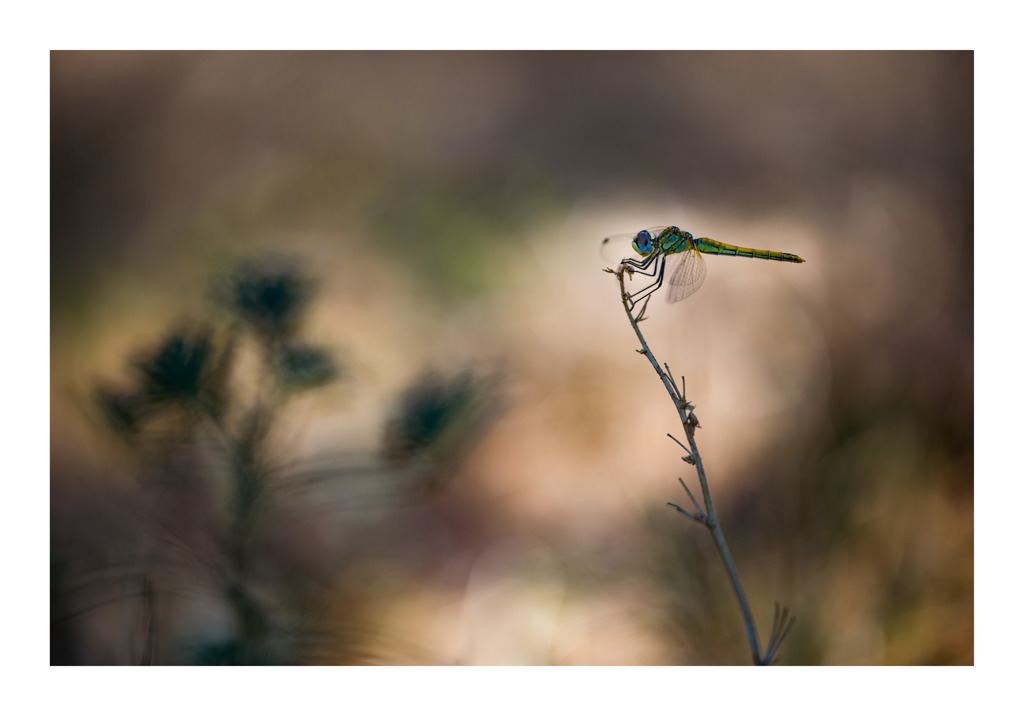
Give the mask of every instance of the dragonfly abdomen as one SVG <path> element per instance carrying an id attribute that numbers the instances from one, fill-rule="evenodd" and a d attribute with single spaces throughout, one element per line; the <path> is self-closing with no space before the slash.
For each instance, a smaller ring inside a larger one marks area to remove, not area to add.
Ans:
<path id="1" fill-rule="evenodd" d="M 802 258 L 794 254 L 776 251 L 740 247 L 705 238 L 694 239 L 697 250 L 702 253 L 755 258 L 778 261 L 800 263 L 805 262 Z"/>

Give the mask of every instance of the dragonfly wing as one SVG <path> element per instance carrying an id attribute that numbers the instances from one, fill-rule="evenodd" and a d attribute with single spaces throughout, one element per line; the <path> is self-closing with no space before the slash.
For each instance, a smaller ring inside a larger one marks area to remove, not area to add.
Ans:
<path id="1" fill-rule="evenodd" d="M 619 234 L 603 238 L 600 249 L 601 258 L 613 265 L 618 265 L 622 259 L 629 258 L 637 258 L 639 256 L 632 246 L 632 241 L 636 234 Z"/>
<path id="2" fill-rule="evenodd" d="M 705 262 L 698 251 L 691 249 L 681 253 L 681 259 L 669 276 L 669 289 L 666 300 L 671 303 L 683 300 L 691 295 L 699 289 L 705 279 L 707 270 Z"/>

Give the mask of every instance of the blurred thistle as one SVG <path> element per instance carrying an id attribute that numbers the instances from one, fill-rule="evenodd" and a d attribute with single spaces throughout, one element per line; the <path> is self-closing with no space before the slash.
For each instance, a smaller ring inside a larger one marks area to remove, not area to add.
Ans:
<path id="1" fill-rule="evenodd" d="M 312 389 L 323 386 L 338 377 L 338 369 L 329 351 L 323 348 L 305 344 L 297 343 L 282 346 L 275 354 L 275 371 L 279 380 L 284 387 L 295 391 Z"/>
<path id="2" fill-rule="evenodd" d="M 250 329 L 263 346 L 266 369 L 282 389 L 293 391 L 307 390 L 323 386 L 339 376 L 339 370 L 329 350 L 296 339 L 295 335 L 316 292 L 315 282 L 304 273 L 296 260 L 279 256 L 269 256 L 240 263 L 227 277 L 216 282 L 212 291 L 213 298 Z"/>
<path id="3" fill-rule="evenodd" d="M 207 328 L 174 331 L 152 350 L 135 359 L 132 364 L 140 379 L 140 388 L 151 400 L 168 402 L 198 400 L 202 395 L 206 377 L 209 373 L 213 351 L 211 333 Z"/>
<path id="4" fill-rule="evenodd" d="M 213 291 L 214 298 L 231 311 L 264 339 L 279 340 L 292 335 L 296 330 L 315 291 L 315 286 L 311 279 L 304 275 L 294 261 L 278 257 L 270 257 L 257 260 L 251 260 L 240 264 L 226 280 L 216 284 Z"/>
<path id="5" fill-rule="evenodd" d="M 171 408 L 179 408 L 187 415 L 199 410 L 219 418 L 224 406 L 225 382 L 232 352 L 231 341 L 226 341 L 220 347 L 215 342 L 212 329 L 207 326 L 184 326 L 173 330 L 149 349 L 142 351 L 129 361 L 129 368 L 135 379 L 133 387 L 122 390 L 103 385 L 96 389 L 95 398 L 108 423 L 123 436 L 135 436 L 149 419 Z"/>
<path id="6" fill-rule="evenodd" d="M 185 474 L 218 480 L 217 501 L 205 513 L 215 522 L 203 526 L 216 537 L 211 559 L 221 602 L 231 615 L 232 628 L 193 639 L 164 639 L 181 644 L 176 658 L 206 664 L 290 664 L 309 659 L 323 624 L 307 610 L 324 596 L 321 592 L 301 593 L 312 580 L 301 572 L 302 559 L 270 549 L 291 526 L 275 522 L 290 507 L 281 505 L 281 485 L 303 485 L 309 460 L 289 461 L 274 451 L 274 433 L 287 402 L 299 392 L 316 389 L 343 375 L 330 350 L 302 337 L 300 330 L 314 292 L 314 284 L 292 261 L 265 259 L 246 262 L 216 280 L 210 291 L 216 305 L 227 310 L 220 323 L 179 325 L 128 361 L 127 388 L 97 387 L 94 397 L 111 425 L 147 458 L 147 467 L 174 477 Z M 453 375 L 430 372 L 419 377 L 402 394 L 384 428 L 384 456 L 392 468 L 383 472 L 409 479 L 400 483 L 420 497 L 442 485 L 494 415 L 493 380 L 469 369 Z M 156 415 L 183 415 L 184 419 L 160 425 L 167 432 L 143 431 Z M 147 615 L 155 612 L 160 590 L 174 585 L 151 584 Z M 161 501 L 184 482 L 161 481 Z M 352 474 L 329 465 L 326 471 L 331 479 Z M 165 440 L 167 436 L 184 435 L 196 440 Z M 174 499 L 196 499 L 183 489 Z M 139 557 L 151 565 L 155 551 Z"/>
<path id="7" fill-rule="evenodd" d="M 260 536 L 267 528 L 264 509 L 271 466 L 271 434 L 284 403 L 294 393 L 323 386 L 338 377 L 339 370 L 329 350 L 301 340 L 296 335 L 313 294 L 313 282 L 299 271 L 294 262 L 273 258 L 242 263 L 228 278 L 215 281 L 211 296 L 242 323 L 220 327 L 209 324 L 182 324 L 128 361 L 129 385 L 118 389 L 103 384 L 95 389 L 95 400 L 110 425 L 134 447 L 145 447 L 143 430 L 153 418 L 164 413 L 184 417 L 184 422 L 169 423 L 167 427 L 190 435 L 201 431 L 225 458 L 212 462 L 224 472 L 229 486 L 224 510 L 223 557 L 218 568 L 223 598 L 234 614 L 237 632 L 227 640 L 228 647 L 200 649 L 192 655 L 203 663 L 284 663 L 292 659 L 275 646 L 276 640 L 292 638 L 281 621 L 275 618 L 277 598 L 266 593 L 266 585 L 260 583 L 258 566 L 268 558 L 259 552 Z M 233 380 L 240 371 L 239 351 L 245 347 L 247 333 L 260 355 L 258 384 L 254 388 Z M 179 457 L 169 452 L 160 452 L 168 467 Z M 178 450 L 180 444 L 153 441 Z"/>
<path id="8" fill-rule="evenodd" d="M 493 416 L 494 404 L 490 382 L 467 370 L 449 379 L 432 372 L 420 377 L 407 389 L 399 400 L 396 411 L 385 427 L 384 448 L 386 459 L 394 464 L 402 465 L 417 457 L 426 455 L 436 461 L 443 462 L 457 456 L 479 433 Z"/>

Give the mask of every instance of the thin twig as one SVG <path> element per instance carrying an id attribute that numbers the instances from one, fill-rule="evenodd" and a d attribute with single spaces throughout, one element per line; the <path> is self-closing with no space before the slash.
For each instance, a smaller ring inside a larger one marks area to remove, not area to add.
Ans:
<path id="1" fill-rule="evenodd" d="M 698 513 L 702 518 L 706 519 L 706 516 L 703 511 L 693 494 L 685 483 L 685 481 L 681 478 L 679 478 L 679 481 L 694 505 Z"/>
<path id="2" fill-rule="evenodd" d="M 665 370 L 668 375 L 674 389 L 676 397 L 678 397 L 685 406 L 687 403 L 685 392 L 685 376 L 683 379 L 683 389 L 681 393 L 668 365 L 666 361 L 664 365 Z"/>
<path id="3" fill-rule="evenodd" d="M 753 617 L 716 514 L 702 461 L 695 440 L 695 431 L 699 424 L 693 412 L 693 407 L 683 399 L 676 388 L 674 379 L 663 369 L 650 350 L 631 310 L 631 301 L 624 284 L 623 268 L 613 271 L 619 283 L 624 308 L 642 347 L 638 352 L 647 357 L 675 404 L 690 447 L 689 452 L 697 471 L 704 502 L 704 514 L 702 519 L 695 516 L 670 503 L 673 507 L 686 516 L 705 525 L 710 532 L 727 572 L 741 611 L 747 634 L 753 662 L 758 665 L 772 663 L 763 658 Z M 786 633 L 783 633 L 777 644 L 773 644 L 777 650 Z M 642 317 L 647 305 L 646 300 L 640 313 Z M 683 482 L 684 489 L 690 492 Z"/>
<path id="4" fill-rule="evenodd" d="M 676 504 L 671 502 L 666 505 L 671 507 L 688 518 L 694 521 L 702 524 L 706 524 L 706 518 L 702 515 L 695 515 L 685 510 Z"/>
<path id="5" fill-rule="evenodd" d="M 795 622 L 795 617 L 790 617 L 788 607 L 781 607 L 776 601 L 772 632 L 764 659 L 765 663 L 770 664 L 774 663 L 777 657 L 782 644 L 789 632 Z"/>
<path id="6" fill-rule="evenodd" d="M 669 433 L 666 435 L 671 439 L 684 450 L 687 454 L 691 454 L 689 449 L 685 446 L 677 439 Z"/>

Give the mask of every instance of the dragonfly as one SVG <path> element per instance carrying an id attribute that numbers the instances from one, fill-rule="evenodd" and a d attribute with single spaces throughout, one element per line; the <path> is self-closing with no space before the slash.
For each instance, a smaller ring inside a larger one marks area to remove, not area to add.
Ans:
<path id="1" fill-rule="evenodd" d="M 702 286 L 708 269 L 701 253 L 745 257 L 802 264 L 805 260 L 795 254 L 770 250 L 745 248 L 706 238 L 696 238 L 689 232 L 674 226 L 643 229 L 637 233 L 609 236 L 602 241 L 601 250 L 602 257 L 626 267 L 629 273 L 652 277 L 652 281 L 638 291 L 629 294 L 626 301 L 631 312 L 642 299 L 644 303 L 637 320 L 643 317 L 649 297 L 662 286 L 667 272 L 669 276 L 667 300 L 671 304 L 689 297 Z"/>

